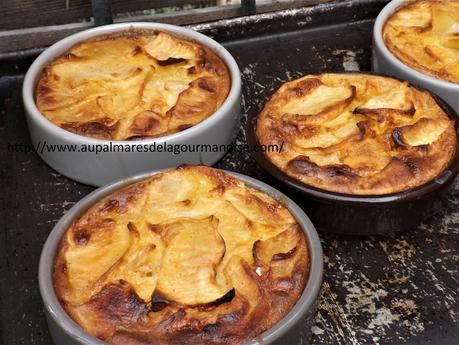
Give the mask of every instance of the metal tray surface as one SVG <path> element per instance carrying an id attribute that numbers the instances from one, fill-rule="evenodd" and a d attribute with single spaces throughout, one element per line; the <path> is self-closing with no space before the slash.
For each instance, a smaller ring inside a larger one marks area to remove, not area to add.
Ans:
<path id="1" fill-rule="evenodd" d="M 372 237 L 366 238 L 320 233 L 325 256 L 324 281 L 312 344 L 455 344 L 459 335 L 458 251 L 459 245 L 459 184 L 457 180 L 443 210 L 417 228 L 395 237 Z M 37 279 L 38 260 L 43 245 L 50 231 L 66 210 L 94 188 L 64 178 L 50 169 L 32 152 L 12 152 L 8 145 L 26 145 L 30 143 L 26 126 L 20 91 L 23 75 L 39 49 L 0 57 L 0 225 L 0 344 L 35 345 L 51 344 L 42 308 Z M 221 41 L 235 57 L 242 71 L 243 85 L 243 119 L 237 143 L 245 143 L 244 129 L 247 114 L 257 113 L 273 92 L 285 81 L 313 72 L 353 70 L 370 71 L 371 53 L 371 32 L 374 19 L 386 1 L 344 1 L 303 8 L 197 25 L 195 28 Z M 249 175 L 264 181 L 269 180 L 249 154 L 230 152 L 215 166 Z"/>

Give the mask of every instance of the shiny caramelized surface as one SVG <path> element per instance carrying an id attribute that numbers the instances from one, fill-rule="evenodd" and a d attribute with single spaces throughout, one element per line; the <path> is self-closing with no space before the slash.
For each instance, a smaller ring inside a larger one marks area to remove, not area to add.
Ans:
<path id="1" fill-rule="evenodd" d="M 282 152 L 266 151 L 267 158 L 275 165 L 288 175 L 308 185 L 331 191 L 349 194 L 387 194 L 401 191 L 421 185 L 431 180 L 445 169 L 455 154 L 457 141 L 454 124 L 429 93 L 421 91 L 395 79 L 370 75 L 350 74 L 333 74 L 311 75 L 284 84 L 272 97 L 258 117 L 256 133 L 260 144 L 282 146 Z"/>
<path id="2" fill-rule="evenodd" d="M 66 53 L 49 64 L 43 71 L 36 89 L 36 104 L 41 113 L 53 123 L 69 131 L 85 136 L 102 139 L 121 140 L 148 137 L 157 137 L 177 132 L 197 124 L 214 113 L 226 99 L 230 86 L 230 77 L 226 66 L 221 59 L 208 49 L 200 44 L 182 39 L 163 32 L 139 31 L 131 30 L 112 36 L 106 36 L 77 44 Z"/>
<path id="3" fill-rule="evenodd" d="M 459 83 L 459 1 L 443 0 L 432 0 L 428 1 L 415 1 L 397 10 L 386 22 L 383 29 L 383 38 L 386 45 L 391 52 L 405 64 L 428 75 L 454 83 Z"/>
<path id="4" fill-rule="evenodd" d="M 201 166 L 187 166 L 156 175 L 149 179 L 126 187 L 100 201 L 74 222 L 62 238 L 55 262 L 54 273 L 54 286 L 59 299 L 72 318 L 91 334 L 113 344 L 242 344 L 274 325 L 293 307 L 304 289 L 309 270 L 309 257 L 303 232 L 287 209 L 268 195 L 246 187 L 242 182 L 219 170 Z"/>

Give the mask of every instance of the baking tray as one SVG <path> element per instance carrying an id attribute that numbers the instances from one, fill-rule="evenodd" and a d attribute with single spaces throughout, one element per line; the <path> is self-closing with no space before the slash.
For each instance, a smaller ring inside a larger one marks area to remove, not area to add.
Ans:
<path id="1" fill-rule="evenodd" d="M 365 239 L 321 233 L 321 238 L 325 256 L 325 274 L 321 301 L 312 344 L 367 344 L 388 343 L 429 344 L 453 344 L 459 336 L 458 306 L 457 257 L 459 225 L 459 194 L 457 184 L 443 212 L 418 228 L 395 238 L 383 238 L 373 237 Z M 46 237 L 65 211 L 93 189 L 63 177 L 46 166 L 34 152 L 26 152 L 30 143 L 22 107 L 20 88 L 25 70 L 41 50 L 37 49 L 25 52 L 16 52 L 0 58 L 0 208 L 1 215 L 0 246 L 0 344 L 37 345 L 51 344 L 42 308 L 37 279 L 38 259 Z M 196 25 L 196 29 L 217 39 L 234 55 L 241 69 L 243 80 L 243 114 L 241 130 L 237 139 L 238 144 L 246 143 L 244 129 L 247 114 L 258 113 L 271 94 L 285 81 L 313 72 L 353 70 L 371 70 L 371 31 L 374 19 L 386 1 L 343 1 L 302 8 Z M 268 178 L 248 153 L 230 152 L 218 163 L 217 167 L 239 172 L 267 182 Z M 14 152 L 13 145 L 18 143 L 18 149 L 25 152 Z"/>

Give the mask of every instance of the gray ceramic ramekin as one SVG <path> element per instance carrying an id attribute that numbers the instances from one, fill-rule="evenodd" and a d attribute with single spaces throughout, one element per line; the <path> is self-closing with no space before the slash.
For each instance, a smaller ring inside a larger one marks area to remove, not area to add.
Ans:
<path id="1" fill-rule="evenodd" d="M 318 235 L 313 225 L 306 214 L 290 199 L 283 194 L 268 185 L 250 177 L 236 173 L 227 171 L 231 175 L 242 181 L 249 187 L 265 192 L 286 206 L 300 225 L 304 232 L 308 247 L 310 259 L 310 272 L 305 288 L 300 298 L 294 307 L 282 320 L 246 345 L 265 345 L 272 344 L 285 345 L 305 343 L 311 336 L 311 330 L 317 310 L 319 300 L 323 269 L 323 253 Z M 128 185 L 145 179 L 161 171 L 154 171 L 118 181 L 98 189 L 86 196 L 69 210 L 54 227 L 45 244 L 41 254 L 39 266 L 39 286 L 50 331 L 55 344 L 75 345 L 80 344 L 101 345 L 106 343 L 88 334 L 69 317 L 59 302 L 53 288 L 52 274 L 55 254 L 62 236 L 73 221 L 93 205 L 104 197 Z"/>
<path id="2" fill-rule="evenodd" d="M 224 145 L 230 145 L 238 131 L 241 111 L 241 80 L 239 68 L 234 59 L 226 49 L 211 38 L 190 29 L 173 25 L 154 23 L 121 23 L 93 28 L 70 36 L 56 43 L 44 51 L 33 63 L 25 76 L 22 92 L 27 121 L 32 142 L 38 154 L 51 168 L 76 181 L 95 186 L 100 186 L 118 179 L 142 172 L 173 167 L 184 163 L 213 165 L 225 154 Z M 199 43 L 207 47 L 223 60 L 229 70 L 231 81 L 231 87 L 227 98 L 217 111 L 208 118 L 192 127 L 177 133 L 152 139 L 145 139 L 137 141 L 114 141 L 97 139 L 74 134 L 59 127 L 42 115 L 36 106 L 34 97 L 36 84 L 44 67 L 79 42 L 87 40 L 96 36 L 105 35 L 131 29 L 164 31 Z M 111 145 L 122 145 L 123 149 L 117 149 L 110 152 L 80 152 L 84 145 L 92 150 L 109 150 Z M 75 152 L 59 152 L 55 145 L 73 145 Z M 220 145 L 218 150 L 201 149 L 207 145 Z M 174 148 L 175 152 L 162 152 L 166 146 Z M 197 145 L 204 145 L 196 149 Z"/>
<path id="3" fill-rule="evenodd" d="M 459 84 L 457 84 L 429 76 L 406 65 L 390 52 L 383 40 L 382 31 L 385 24 L 388 19 L 396 10 L 413 1 L 401 0 L 393 0 L 385 6 L 376 19 L 373 30 L 373 50 L 372 57 L 373 71 L 379 73 L 393 76 L 410 81 L 438 95 L 448 102 L 455 111 L 459 113 Z"/>

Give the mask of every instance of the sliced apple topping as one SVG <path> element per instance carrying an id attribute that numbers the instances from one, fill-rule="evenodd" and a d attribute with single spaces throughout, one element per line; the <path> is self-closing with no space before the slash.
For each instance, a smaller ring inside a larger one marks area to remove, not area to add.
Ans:
<path id="1" fill-rule="evenodd" d="M 315 88 L 309 93 L 300 97 L 293 97 L 282 107 L 282 111 L 285 113 L 284 117 L 293 119 L 297 122 L 302 124 L 313 123 L 321 123 L 325 121 L 329 121 L 333 119 L 343 112 L 346 107 L 351 103 L 355 96 L 356 89 L 353 85 L 332 87 L 324 85 L 320 85 L 319 87 Z"/>
<path id="2" fill-rule="evenodd" d="M 252 307 L 260 305 L 261 301 L 261 292 L 255 278 L 255 274 L 251 269 L 249 265 L 244 260 L 237 256 L 233 256 L 225 269 L 225 274 L 228 280 L 234 288 L 236 295 L 244 298 Z"/>
<path id="3" fill-rule="evenodd" d="M 214 79 L 209 77 L 203 77 L 191 82 L 186 90 L 182 91 L 178 97 L 176 104 L 166 113 L 172 117 L 169 126 L 174 127 L 179 127 L 186 124 L 194 124 L 201 121 L 208 113 L 211 113 L 217 109 L 219 99 L 213 96 L 216 90 L 216 84 Z"/>
<path id="4" fill-rule="evenodd" d="M 415 28 L 421 30 L 425 30 L 431 26 L 432 16 L 429 3 L 425 2 L 426 3 L 418 3 L 417 6 L 420 6 L 414 11 L 400 11 L 395 14 L 388 23 L 396 27 L 409 28 Z"/>
<path id="5" fill-rule="evenodd" d="M 378 121 L 382 121 L 392 114 L 397 115 L 406 115 L 411 116 L 415 114 L 416 110 L 413 103 L 410 99 L 408 86 L 405 84 L 404 86 L 391 90 L 390 92 L 377 95 L 370 98 L 354 110 L 354 114 L 370 115 L 376 115 L 375 119 Z"/>
<path id="6" fill-rule="evenodd" d="M 415 124 L 406 126 L 400 127 L 395 128 L 393 132 L 393 138 L 396 143 L 402 146 L 415 146 L 428 145 L 436 141 L 440 136 L 449 126 L 449 121 L 445 120 L 431 119 L 422 117 L 424 118 L 419 119 Z"/>
<path id="7" fill-rule="evenodd" d="M 272 261 L 288 259 L 294 253 L 296 246 L 301 238 L 301 233 L 297 226 L 291 226 L 290 228 L 268 239 L 262 241 L 260 240 L 254 243 L 253 250 L 254 259 L 260 261 L 268 267 Z"/>
<path id="8" fill-rule="evenodd" d="M 98 226 L 86 231 L 90 231 L 91 235 L 84 245 L 80 245 L 74 246 L 72 250 L 67 252 L 65 257 L 66 261 L 69 282 L 72 287 L 70 298 L 73 304 L 78 305 L 87 301 L 97 289 L 95 284 L 116 262 L 122 258 L 129 248 L 133 240 L 133 236 L 127 228 L 125 224 L 110 224 Z M 78 233 L 85 230 L 74 227 L 67 235 L 67 241 L 70 243 L 82 237 Z M 97 265 L 93 264 L 97 261 Z"/>
<path id="9" fill-rule="evenodd" d="M 123 280 L 129 283 L 143 301 L 149 303 L 156 286 L 156 282 L 160 268 L 164 245 L 158 236 L 149 229 L 145 222 L 137 226 L 133 223 L 128 223 L 127 227 L 131 234 L 131 243 L 128 249 L 124 254 L 97 283 L 97 285 L 103 286 L 110 282 L 115 282 L 119 280 Z"/>
<path id="10" fill-rule="evenodd" d="M 459 6 L 456 11 L 452 11 L 441 3 L 437 4 L 433 3 L 432 6 L 432 30 L 433 34 L 441 34 L 450 31 L 459 21 Z"/>
<path id="11" fill-rule="evenodd" d="M 181 40 L 175 38 L 170 35 L 160 32 L 152 39 L 145 45 L 145 51 L 154 58 L 158 60 L 164 61 L 170 58 L 179 59 L 193 59 L 195 55 L 195 52 L 192 45 L 188 44 Z"/>
<path id="12" fill-rule="evenodd" d="M 186 305 L 197 305 L 210 303 L 219 299 L 230 291 L 232 287 L 225 285 L 218 285 L 216 279 L 216 268 L 220 263 L 225 253 L 225 245 L 224 241 L 217 231 L 218 221 L 215 217 L 209 217 L 201 220 L 192 219 L 182 220 L 169 224 L 163 230 L 162 235 L 167 244 L 164 254 L 161 270 L 159 274 L 156 291 L 171 301 Z"/>

